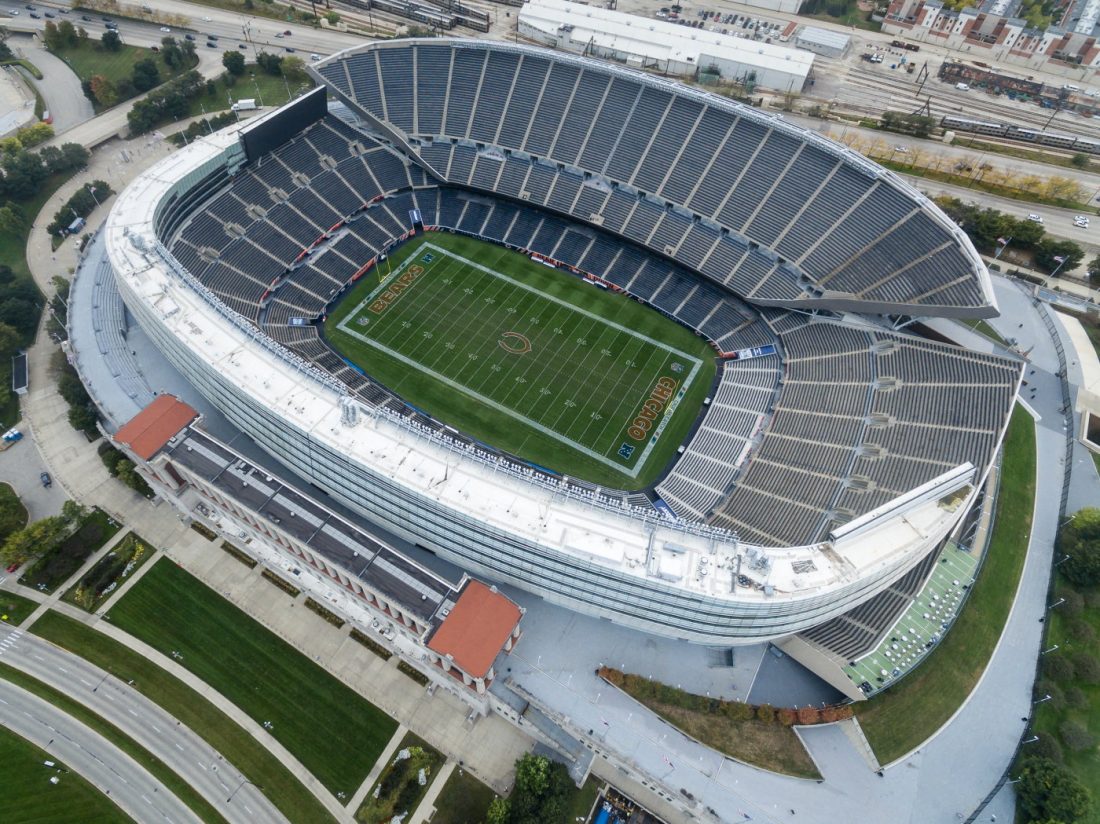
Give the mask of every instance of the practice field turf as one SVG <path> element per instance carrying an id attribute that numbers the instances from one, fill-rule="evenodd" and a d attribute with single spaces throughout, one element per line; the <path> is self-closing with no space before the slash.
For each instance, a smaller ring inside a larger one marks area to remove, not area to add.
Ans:
<path id="1" fill-rule="evenodd" d="M 258 722 L 271 722 L 270 732 L 328 789 L 352 797 L 397 728 L 396 722 L 317 664 L 172 562 L 162 558 L 134 585 L 108 613 L 110 621 L 167 655 L 177 652 L 179 662 Z"/>
<path id="2" fill-rule="evenodd" d="M 324 329 L 330 342 L 347 360 L 409 402 L 457 429 L 529 461 L 568 475 L 622 488 L 641 488 L 656 479 L 690 430 L 715 375 L 714 353 L 705 340 L 635 300 L 594 286 L 502 247 L 459 235 L 433 232 L 413 238 L 363 278 L 329 316 Z"/>

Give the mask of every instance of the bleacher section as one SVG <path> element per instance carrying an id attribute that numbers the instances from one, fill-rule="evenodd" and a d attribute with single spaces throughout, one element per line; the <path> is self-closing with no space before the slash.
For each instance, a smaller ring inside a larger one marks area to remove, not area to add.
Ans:
<path id="1" fill-rule="evenodd" d="M 867 512 L 969 460 L 975 466 L 989 465 L 999 440 L 1001 423 L 1010 411 L 1020 366 L 1004 359 L 876 329 L 866 331 L 829 322 L 811 322 L 778 334 L 785 353 L 783 375 L 766 433 L 737 478 L 737 486 L 712 515 L 711 522 L 737 531 L 742 539 L 773 546 L 824 539 L 830 529 Z M 774 316 L 773 329 L 790 319 Z"/>
<path id="2" fill-rule="evenodd" d="M 448 43 L 411 41 L 373 45 L 319 64 L 318 75 L 373 117 L 388 121 L 412 137 L 422 157 L 448 182 L 506 194 L 608 229 L 678 260 L 747 298 L 786 302 L 834 297 L 924 306 L 977 307 L 987 303 L 983 267 L 948 220 L 938 220 L 893 178 L 842 149 L 746 107 L 608 64 L 527 47 L 457 40 Z M 480 159 L 488 146 L 500 154 L 490 170 Z M 589 186 L 595 180 L 606 188 L 602 198 Z M 710 250 L 719 239 L 731 248 Z"/>
<path id="3" fill-rule="evenodd" d="M 798 297 L 798 272 L 723 228 L 721 220 L 755 227 L 793 255 L 793 226 L 711 190 L 711 176 L 701 178 L 679 197 L 706 200 L 717 221 L 559 165 L 480 144 L 432 141 L 420 150 L 442 178 L 467 182 L 463 189 L 434 179 L 383 142 L 329 114 L 250 167 L 193 212 L 169 244 L 179 260 L 222 300 L 277 341 L 332 374 L 368 405 L 383 406 L 439 429 L 326 346 L 315 323 L 377 256 L 408 233 L 415 208 L 426 226 L 462 232 L 549 257 L 641 300 L 710 339 L 725 358 L 710 404 L 673 468 L 654 490 L 619 494 L 636 504 L 658 494 L 680 518 L 725 526 L 746 541 L 779 547 L 823 540 L 830 530 L 965 462 L 987 467 L 1013 398 L 1020 366 L 1004 360 L 881 330 L 745 303 Z M 624 138 L 591 129 L 577 135 L 557 120 L 542 152 L 584 159 L 651 187 L 662 168 L 649 161 L 652 146 L 665 136 L 712 160 L 737 128 L 757 136 L 749 151 L 739 149 L 741 167 L 727 194 L 752 170 L 787 181 L 784 171 L 827 176 L 814 191 L 847 200 L 849 206 L 799 239 L 802 258 L 820 264 L 822 289 L 855 288 L 861 275 L 894 263 L 917 283 L 930 282 L 910 265 L 923 247 L 894 247 L 892 226 L 913 224 L 924 241 L 944 243 L 924 214 L 893 198 L 892 188 L 868 181 L 840 161 L 789 141 L 786 135 L 671 94 L 655 95 L 635 77 L 598 80 L 595 74 L 514 55 L 492 61 L 492 72 L 514 73 L 537 117 L 544 102 L 566 108 L 574 96 L 597 94 L 622 122 L 645 122 L 649 131 Z M 482 98 L 498 80 L 485 75 L 482 50 L 435 45 L 349 63 L 345 81 L 380 106 L 422 58 L 453 73 L 451 91 L 416 73 L 417 100 L 390 112 L 408 125 L 433 124 L 460 137 L 489 141 L 508 133 L 527 145 L 540 138 L 511 117 L 515 94 L 494 102 Z M 792 180 L 781 188 L 743 182 L 752 198 L 781 197 L 785 212 L 801 211 L 809 194 Z M 882 243 L 852 228 L 851 215 L 863 226 L 881 226 Z M 469 94 L 464 106 L 450 106 L 450 93 L 461 86 Z M 770 345 L 770 355 L 736 357 L 742 351 Z M 491 109 L 499 122 L 491 129 L 476 120 Z M 787 153 L 786 161 L 762 152 L 768 146 Z M 539 83 L 516 65 L 543 72 Z M 898 281 L 879 278 L 873 290 Z"/>
<path id="4" fill-rule="evenodd" d="M 142 408 L 152 402 L 155 396 L 137 363 L 127 339 L 129 325 L 124 304 L 118 289 L 114 286 L 110 262 L 102 257 L 94 272 L 92 299 L 92 327 L 99 355 L 123 392 L 133 400 L 138 407 Z"/>

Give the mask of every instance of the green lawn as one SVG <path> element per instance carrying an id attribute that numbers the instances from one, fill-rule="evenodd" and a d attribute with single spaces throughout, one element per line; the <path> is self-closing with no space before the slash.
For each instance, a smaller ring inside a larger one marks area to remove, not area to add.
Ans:
<path id="1" fill-rule="evenodd" d="M 173 715 L 216 749 L 251 781 L 262 788 L 264 793 L 291 822 L 333 822 L 332 818 L 323 806 L 277 758 L 206 699 L 179 680 L 147 659 L 114 640 L 70 618 L 51 611 L 32 624 L 31 632 L 79 655 L 121 679 L 134 682 L 134 687 Z"/>
<path id="2" fill-rule="evenodd" d="M 975 331 L 987 337 L 1002 346 L 1007 346 L 1007 342 L 987 321 L 980 319 L 973 319 L 969 320 L 964 320 L 963 323 Z"/>
<path id="3" fill-rule="evenodd" d="M 62 596 L 63 600 L 93 613 L 139 570 L 157 551 L 131 532 L 126 536 Z"/>
<path id="4" fill-rule="evenodd" d="M 696 420 L 715 373 L 714 353 L 705 340 L 633 299 L 600 289 L 499 246 L 451 233 L 431 233 L 413 238 L 365 277 L 332 312 L 324 327 L 329 340 L 353 362 L 408 401 L 458 429 L 541 466 L 601 484 L 631 489 L 644 487 L 660 475 Z"/>
<path id="5" fill-rule="evenodd" d="M 570 804 L 570 812 L 567 821 L 573 821 L 583 816 L 588 821 L 587 817 L 591 811 L 603 786 L 603 782 L 589 775 L 584 784 L 573 795 Z"/>
<path id="6" fill-rule="evenodd" d="M 1063 681 L 1055 681 L 1048 672 L 1040 675 L 1040 680 L 1053 681 L 1059 690 L 1050 690 L 1057 698 L 1037 705 L 1033 731 L 1040 736 L 1062 744 L 1064 763 L 1089 788 L 1094 800 L 1088 815 L 1079 820 L 1079 824 L 1100 824 L 1100 808 L 1095 801 L 1100 795 L 1100 757 L 1095 744 L 1077 752 L 1065 744 L 1059 728 L 1066 722 L 1075 722 L 1083 726 L 1094 739 L 1100 731 L 1100 686 L 1087 683 L 1076 677 Z M 1096 652 L 1095 634 L 1100 632 L 1100 602 L 1094 593 L 1086 595 L 1084 607 L 1079 615 L 1071 615 L 1062 607 L 1048 611 L 1048 626 L 1044 647 L 1058 644 L 1059 650 L 1051 655 L 1068 656 L 1071 660 L 1077 652 Z M 1071 588 L 1067 581 L 1059 575 L 1053 598 L 1064 597 Z M 1084 699 L 1080 703 L 1066 699 L 1072 691 L 1080 691 Z M 1082 631 L 1081 624 L 1089 629 Z"/>
<path id="7" fill-rule="evenodd" d="M 47 550 L 29 567 L 20 576 L 19 583 L 37 588 L 44 592 L 51 592 L 75 574 L 86 560 L 109 541 L 122 527 L 101 510 L 93 510 L 85 519 L 77 531 L 54 547 Z"/>
<path id="8" fill-rule="evenodd" d="M 226 821 L 200 794 L 155 756 L 117 727 L 75 699 L 32 677 L 15 668 L 0 663 L 0 678 L 17 685 L 45 700 L 102 736 L 132 758 L 192 810 L 202 821 L 213 824 Z"/>
<path id="9" fill-rule="evenodd" d="M 257 721 L 273 723 L 273 735 L 333 793 L 344 792 L 349 797 L 356 791 L 396 730 L 397 723 L 311 660 L 170 561 L 162 558 L 135 584 L 107 614 L 111 622 L 166 654 L 178 651 L 181 663 Z"/>
<path id="10" fill-rule="evenodd" d="M 497 795 L 493 790 L 475 778 L 472 774 L 456 767 L 453 771 L 437 797 L 434 806 L 436 811 L 430 820 L 431 824 L 477 824 L 484 821 L 489 805 Z"/>
<path id="11" fill-rule="evenodd" d="M 1034 421 L 1019 405 L 1014 410 L 1006 438 L 995 521 L 986 559 L 970 596 L 952 630 L 915 672 L 873 699 L 855 705 L 856 715 L 880 763 L 888 764 L 921 744 L 950 718 L 973 689 L 989 661 L 1011 609 L 1026 556 L 1034 506 L 1036 461 Z"/>
<path id="12" fill-rule="evenodd" d="M 383 770 L 355 814 L 355 820 L 361 824 L 387 824 L 396 816 L 409 817 L 416 810 L 446 760 L 444 756 L 410 731 L 404 736 L 387 766 Z M 419 786 L 419 774 L 422 769 L 425 773 L 426 785 Z M 400 759 L 401 752 L 408 750 L 408 758 Z"/>
<path id="13" fill-rule="evenodd" d="M 22 596 L 5 591 L 0 591 L 0 621 L 13 625 L 19 625 L 38 607 L 38 603 Z"/>
<path id="14" fill-rule="evenodd" d="M 69 770 L 58 759 L 5 728 L 0 726 L 0 815 L 0 821 L 21 824 L 36 822 L 43 824 L 117 824 L 131 820 L 105 796 L 74 771 Z M 42 763 L 47 760 L 55 761 L 55 768 L 49 768 Z M 52 776 L 60 781 L 54 786 L 49 783 Z"/>
<path id="15" fill-rule="evenodd" d="M 249 98 L 255 98 L 267 107 L 278 106 L 287 102 L 301 88 L 302 84 L 289 84 L 280 76 L 274 76 L 261 71 L 253 64 L 249 64 L 245 75 L 240 78 L 231 86 L 227 86 L 224 75 L 215 81 L 216 92 L 212 95 L 202 94 L 191 101 L 188 116 L 192 117 L 227 110 L 233 101 Z M 311 81 L 306 84 L 307 88 L 313 86 Z"/>
<path id="16" fill-rule="evenodd" d="M 124 44 L 118 51 L 112 52 L 102 48 L 97 38 L 93 38 L 83 45 L 56 51 L 57 56 L 64 60 L 82 81 L 90 80 L 94 75 L 101 75 L 117 85 L 120 80 L 131 78 L 135 64 L 147 58 L 153 59 L 157 66 L 162 83 L 190 69 L 176 70 L 169 68 L 159 53 L 155 53 L 151 49 Z M 96 110 L 100 112 L 103 108 L 93 101 Z"/>

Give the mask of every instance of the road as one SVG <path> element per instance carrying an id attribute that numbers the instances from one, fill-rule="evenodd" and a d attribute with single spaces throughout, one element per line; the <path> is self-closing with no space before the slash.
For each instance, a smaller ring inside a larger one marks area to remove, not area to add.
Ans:
<path id="1" fill-rule="evenodd" d="M 162 32 L 160 23 L 147 23 L 106 15 L 118 23 L 118 29 L 124 42 L 144 46 L 157 45 L 164 36 L 174 36 L 180 40 L 190 33 L 195 39 L 200 57 L 210 56 L 221 69 L 221 53 L 244 45 L 254 59 L 256 51 L 284 52 L 289 47 L 307 62 L 311 53 L 324 55 L 365 42 L 363 37 L 332 30 L 321 30 L 301 24 L 256 17 L 247 17 L 238 13 L 174 0 L 158 0 L 156 4 L 158 13 L 189 18 L 189 26 L 168 26 L 170 32 Z M 49 9 L 58 15 L 55 20 L 68 19 L 75 25 L 84 26 L 93 39 L 99 39 L 106 29 L 101 15 L 93 13 L 62 12 L 68 5 L 37 3 L 40 10 Z M 30 19 L 25 11 L 8 21 L 0 16 L 0 21 L 15 31 L 41 31 L 47 21 Z M 207 35 L 218 36 L 217 48 L 209 49 L 205 46 Z M 292 35 L 277 39 L 276 33 L 290 31 Z"/>
<path id="2" fill-rule="evenodd" d="M 44 79 L 32 81 L 44 99 L 56 133 L 63 132 L 94 117 L 94 109 L 91 102 L 83 93 L 80 80 L 65 62 L 36 43 L 18 48 L 20 56 L 24 57 L 42 72 Z"/>
<path id="3" fill-rule="evenodd" d="M 162 821 L 199 824 L 199 820 L 194 813 L 136 762 L 112 744 L 87 727 L 36 696 L 6 681 L 0 681 L 0 723 L 22 737 L 56 757 L 106 795 L 136 822 Z"/>
<path id="4" fill-rule="evenodd" d="M 32 635 L 14 629 L 1 643 L 2 661 L 69 695 L 121 730 L 158 758 L 199 793 L 231 824 L 251 824 L 256 821 L 281 822 L 287 821 L 263 794 L 213 748 L 157 705 L 132 688 L 81 658 Z M 0 690 L 11 686 L 0 680 Z M 147 816 L 135 816 L 136 820 L 145 820 Z"/>

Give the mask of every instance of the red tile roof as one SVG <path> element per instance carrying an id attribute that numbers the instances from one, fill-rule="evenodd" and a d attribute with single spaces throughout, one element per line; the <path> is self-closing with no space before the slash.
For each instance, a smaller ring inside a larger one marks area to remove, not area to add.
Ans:
<path id="1" fill-rule="evenodd" d="M 117 431 L 114 436 L 115 442 L 128 445 L 137 456 L 144 460 L 148 460 L 154 455 L 173 437 L 198 416 L 197 411 L 171 394 L 162 394 Z"/>
<path id="2" fill-rule="evenodd" d="M 507 597 L 479 581 L 469 580 L 450 613 L 438 627 L 428 642 L 428 648 L 443 656 L 450 655 L 455 665 L 471 677 L 482 678 L 487 674 L 492 664 L 520 620 L 521 614 L 519 607 Z"/>

